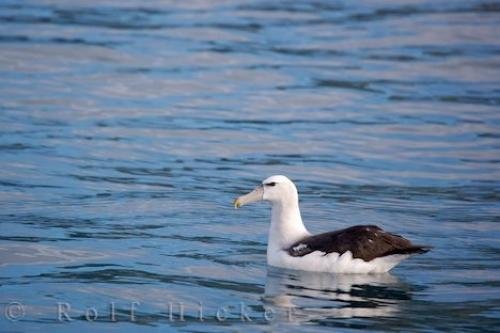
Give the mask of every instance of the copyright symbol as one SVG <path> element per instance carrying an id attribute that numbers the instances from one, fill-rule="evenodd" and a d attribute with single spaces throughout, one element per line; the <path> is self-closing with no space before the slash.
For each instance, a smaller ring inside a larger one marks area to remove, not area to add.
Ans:
<path id="1" fill-rule="evenodd" d="M 6 305 L 4 313 L 5 314 L 5 318 L 11 321 L 16 321 L 22 319 L 25 315 L 26 314 L 24 305 L 22 303 L 18 302 L 10 302 L 10 303 Z"/>

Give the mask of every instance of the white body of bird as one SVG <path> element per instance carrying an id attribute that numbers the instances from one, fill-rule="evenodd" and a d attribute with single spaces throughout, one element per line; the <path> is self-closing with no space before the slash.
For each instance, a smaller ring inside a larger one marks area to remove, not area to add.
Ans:
<path id="1" fill-rule="evenodd" d="M 285 176 L 277 175 L 265 179 L 262 184 L 251 192 L 236 199 L 235 204 L 236 208 L 252 202 L 262 200 L 268 201 L 272 204 L 271 221 L 268 238 L 267 255 L 268 265 L 291 269 L 337 273 L 382 273 L 388 271 L 405 259 L 409 257 L 412 253 L 397 253 L 380 256 L 367 261 L 353 256 L 352 251 L 335 252 L 315 250 L 303 255 L 292 255 L 290 250 L 292 245 L 297 244 L 292 250 L 301 251 L 303 247 L 307 247 L 307 239 L 312 236 L 304 226 L 300 212 L 297 189 L 293 182 Z M 374 242 L 368 238 L 367 242 Z M 299 242 L 305 240 L 303 244 Z"/>

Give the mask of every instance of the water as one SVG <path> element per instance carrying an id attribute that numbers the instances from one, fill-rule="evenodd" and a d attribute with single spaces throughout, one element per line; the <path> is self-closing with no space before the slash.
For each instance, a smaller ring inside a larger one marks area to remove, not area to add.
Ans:
<path id="1" fill-rule="evenodd" d="M 0 330 L 33 332 L 120 331 L 317 331 L 330 327 L 337 331 L 497 331 L 500 325 L 500 38 L 500 5 L 491 1 L 233 1 L 3 1 L 0 5 L 0 224 Z M 382 276 L 335 276 L 266 268 L 265 260 L 269 207 L 261 203 L 236 211 L 230 206 L 233 198 L 251 189 L 268 175 L 287 174 L 299 185 L 303 218 L 311 231 L 320 232 L 369 222 L 435 248 L 432 252 L 411 259 Z"/>

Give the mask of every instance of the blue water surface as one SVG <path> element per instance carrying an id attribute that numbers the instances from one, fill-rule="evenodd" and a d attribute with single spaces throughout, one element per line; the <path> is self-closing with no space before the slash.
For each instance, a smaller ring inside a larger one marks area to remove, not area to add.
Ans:
<path id="1" fill-rule="evenodd" d="M 433 1 L 396 0 L 392 1 L 207 1 L 114 1 L 2 0 L 0 10 L 0 332 L 67 332 L 90 331 L 144 332 L 297 331 L 403 331 L 498 332 L 500 322 L 500 3 L 483 0 Z M 388 274 L 340 276 L 275 269 L 265 266 L 269 207 L 264 202 L 235 211 L 230 202 L 271 174 L 287 174 L 298 185 L 304 222 L 313 233 L 360 224 L 374 224 L 434 248 L 430 253 L 409 259 Z"/>

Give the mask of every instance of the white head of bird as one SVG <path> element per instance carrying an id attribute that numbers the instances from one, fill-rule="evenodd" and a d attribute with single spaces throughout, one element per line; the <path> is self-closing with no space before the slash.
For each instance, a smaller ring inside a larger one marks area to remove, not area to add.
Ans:
<path id="1" fill-rule="evenodd" d="M 268 246 L 272 246 L 281 247 L 294 242 L 302 237 L 310 235 L 303 224 L 299 207 L 298 196 L 298 192 L 296 186 L 288 177 L 281 175 L 274 175 L 267 178 L 257 187 L 249 193 L 238 197 L 234 202 L 235 208 L 239 208 L 244 205 L 258 201 L 269 201 L 272 205 L 272 212 Z"/>
<path id="2" fill-rule="evenodd" d="M 291 180 L 285 176 L 281 175 L 275 175 L 265 179 L 260 186 L 256 187 L 253 191 L 245 195 L 238 197 L 234 202 L 235 208 L 239 208 L 242 206 L 253 202 L 262 200 L 271 202 L 273 206 L 276 205 L 287 206 L 295 204 L 298 204 L 298 195 L 297 188 Z"/>

